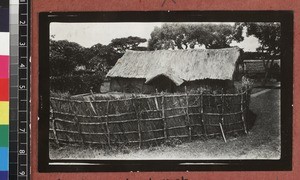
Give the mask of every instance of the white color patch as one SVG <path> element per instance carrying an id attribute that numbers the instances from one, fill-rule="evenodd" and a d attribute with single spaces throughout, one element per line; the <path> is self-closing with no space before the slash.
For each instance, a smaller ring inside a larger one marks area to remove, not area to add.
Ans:
<path id="1" fill-rule="evenodd" d="M 8 57 L 9 53 L 9 32 L 0 32 L 0 55 L 7 55 Z"/>

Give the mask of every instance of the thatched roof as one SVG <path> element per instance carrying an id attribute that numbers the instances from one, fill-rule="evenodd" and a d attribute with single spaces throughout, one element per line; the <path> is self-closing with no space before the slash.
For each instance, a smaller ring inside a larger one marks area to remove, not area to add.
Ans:
<path id="1" fill-rule="evenodd" d="M 120 58 L 112 69 L 108 72 L 107 77 L 137 78 L 142 78 L 146 79 L 146 83 L 149 82 L 156 77 L 163 75 L 171 79 L 177 86 L 181 85 L 185 81 L 190 81 L 206 79 L 232 80 L 235 67 L 240 55 L 240 49 L 236 47 L 232 48 L 216 49 L 200 49 L 178 50 L 168 50 L 146 51 L 128 51 Z"/>

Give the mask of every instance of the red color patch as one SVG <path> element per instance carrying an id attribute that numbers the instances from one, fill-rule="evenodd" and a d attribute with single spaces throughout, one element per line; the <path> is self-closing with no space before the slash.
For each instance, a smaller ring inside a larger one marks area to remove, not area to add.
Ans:
<path id="1" fill-rule="evenodd" d="M 9 101 L 9 79 L 0 79 L 0 101 Z"/>

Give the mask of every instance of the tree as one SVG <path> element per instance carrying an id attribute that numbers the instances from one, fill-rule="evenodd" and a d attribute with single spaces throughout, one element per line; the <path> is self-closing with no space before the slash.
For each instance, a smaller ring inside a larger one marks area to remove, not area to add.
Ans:
<path id="1" fill-rule="evenodd" d="M 230 43 L 231 43 L 233 39 L 237 41 L 243 41 L 242 32 L 242 28 L 238 26 L 234 26 L 229 24 L 163 24 L 162 27 L 156 27 L 152 33 L 148 45 L 149 50 L 168 49 L 176 49 L 174 48 L 180 49 L 195 48 L 196 45 L 201 46 L 205 46 L 206 49 L 213 49 L 230 47 Z"/>
<path id="2" fill-rule="evenodd" d="M 268 55 L 263 59 L 262 58 L 265 71 L 265 76 L 263 82 L 263 86 L 266 83 L 268 76 L 271 72 L 272 68 L 274 64 L 274 60 L 280 56 L 281 52 L 280 43 L 281 31 L 281 27 L 280 23 L 276 22 L 268 22 L 270 23 L 264 22 L 253 22 L 249 23 L 236 23 L 236 26 L 243 27 L 241 28 L 246 28 L 247 32 L 247 36 L 251 36 L 252 35 L 258 38 L 260 45 L 257 49 L 258 52 Z"/>
<path id="3" fill-rule="evenodd" d="M 50 75 L 53 76 L 58 76 L 69 75 L 73 73 L 77 67 L 85 64 L 86 60 L 84 56 L 84 48 L 78 44 L 73 42 L 70 42 L 66 40 L 58 41 L 50 40 L 49 47 Z"/>
<path id="4" fill-rule="evenodd" d="M 116 50 L 116 52 L 121 53 L 125 53 L 125 52 L 127 49 L 132 50 L 136 50 L 134 49 L 138 48 L 139 44 L 143 43 L 147 41 L 146 39 L 134 36 L 128 36 L 130 37 L 121 38 L 117 38 L 110 41 L 112 42 L 108 45 L 110 46 Z"/>
<path id="5" fill-rule="evenodd" d="M 88 60 L 87 68 L 93 70 L 97 69 L 96 66 L 99 66 L 100 63 L 104 63 L 108 66 L 113 66 L 116 62 L 116 61 L 123 55 L 119 53 L 110 45 L 103 45 L 99 43 L 98 43 L 87 49 L 86 50 L 86 56 Z"/>

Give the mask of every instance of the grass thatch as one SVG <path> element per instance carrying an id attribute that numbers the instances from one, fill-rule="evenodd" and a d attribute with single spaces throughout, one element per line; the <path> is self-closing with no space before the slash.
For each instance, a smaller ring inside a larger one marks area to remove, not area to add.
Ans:
<path id="1" fill-rule="evenodd" d="M 177 86 L 181 85 L 185 81 L 192 81 L 206 79 L 228 80 L 232 80 L 238 59 L 239 61 L 240 52 L 239 48 L 225 48 L 223 49 L 200 49 L 178 50 L 169 50 L 147 51 L 127 51 L 118 61 L 114 67 L 108 72 L 107 77 L 137 78 L 145 78 L 147 83 L 158 76 L 163 75 L 169 77 Z"/>

